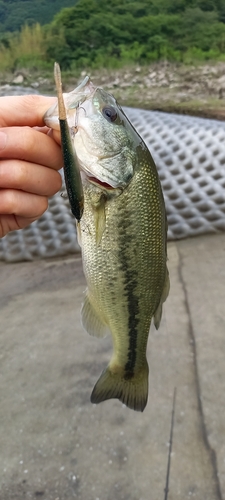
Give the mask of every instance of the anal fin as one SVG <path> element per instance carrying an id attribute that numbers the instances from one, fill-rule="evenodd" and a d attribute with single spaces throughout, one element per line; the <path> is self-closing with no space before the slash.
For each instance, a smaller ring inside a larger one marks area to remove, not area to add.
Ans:
<path id="1" fill-rule="evenodd" d="M 100 316 L 90 301 L 88 293 L 86 292 L 85 298 L 84 302 L 82 306 L 81 315 L 82 324 L 84 328 L 90 335 L 95 336 L 100 338 L 104 337 L 110 333 L 110 331 L 108 327 L 100 317 Z"/>

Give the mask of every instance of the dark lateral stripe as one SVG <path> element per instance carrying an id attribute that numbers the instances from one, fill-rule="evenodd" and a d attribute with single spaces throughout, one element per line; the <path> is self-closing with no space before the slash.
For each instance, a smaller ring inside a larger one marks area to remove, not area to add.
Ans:
<path id="1" fill-rule="evenodd" d="M 124 290 L 128 305 L 128 326 L 129 344 L 127 356 L 127 362 L 125 366 L 125 379 L 129 379 L 133 377 L 137 356 L 137 347 L 138 325 L 139 321 L 138 318 L 139 308 L 138 297 L 135 293 L 137 289 L 137 271 L 129 268 L 130 261 L 128 249 L 130 244 L 132 244 L 129 232 L 130 226 L 128 217 L 126 224 L 124 219 L 123 222 L 118 229 L 122 230 L 120 234 L 120 242 L 121 244 L 119 254 L 120 268 L 124 275 Z"/>
<path id="2" fill-rule="evenodd" d="M 135 367 L 137 355 L 137 347 L 138 325 L 138 321 L 137 317 L 139 310 L 138 301 L 137 296 L 135 296 L 134 292 L 137 286 L 137 282 L 134 276 L 137 273 L 132 273 L 127 269 L 126 276 L 126 283 L 125 289 L 127 294 L 128 302 L 128 309 L 129 317 L 128 321 L 129 335 L 128 360 L 125 366 L 125 378 L 132 378 L 134 374 Z"/>

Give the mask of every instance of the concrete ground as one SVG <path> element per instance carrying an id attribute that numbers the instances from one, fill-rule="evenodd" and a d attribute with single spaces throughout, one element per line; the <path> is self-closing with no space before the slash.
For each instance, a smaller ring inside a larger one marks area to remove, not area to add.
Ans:
<path id="1" fill-rule="evenodd" d="M 225 253 L 225 234 L 195 238 L 169 244 L 169 265 L 171 280 L 171 293 L 165 305 L 163 319 L 159 332 L 151 328 L 148 347 L 150 374 L 149 402 L 143 414 L 134 412 L 124 407 L 116 399 L 94 406 L 88 401 L 93 385 L 110 358 L 111 350 L 110 338 L 101 340 L 89 337 L 80 326 L 80 307 L 85 286 L 80 257 L 19 264 L 0 263 L 0 500 L 40 499 L 48 500 L 164 500 L 173 392 L 177 388 L 172 459 L 168 500 L 187 499 L 212 500 L 225 499 Z"/>

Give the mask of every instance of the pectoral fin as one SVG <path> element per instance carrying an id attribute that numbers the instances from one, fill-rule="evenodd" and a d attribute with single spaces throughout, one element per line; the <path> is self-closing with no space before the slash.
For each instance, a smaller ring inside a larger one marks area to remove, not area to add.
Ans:
<path id="1" fill-rule="evenodd" d="M 80 247 L 82 247 L 82 242 L 81 231 L 80 222 L 77 222 L 76 224 L 77 236 L 77 240 Z"/>
<path id="2" fill-rule="evenodd" d="M 82 307 L 81 314 L 82 324 L 84 328 L 90 335 L 98 337 L 104 337 L 110 333 L 110 331 L 108 327 L 99 316 L 94 307 L 90 301 L 87 291 L 86 294 L 84 302 Z"/>
<path id="3" fill-rule="evenodd" d="M 104 233 L 106 221 L 105 208 L 105 199 L 103 198 L 100 203 L 98 207 L 94 207 L 94 220 L 96 232 L 96 244 L 99 245 L 101 241 L 103 233 Z"/>

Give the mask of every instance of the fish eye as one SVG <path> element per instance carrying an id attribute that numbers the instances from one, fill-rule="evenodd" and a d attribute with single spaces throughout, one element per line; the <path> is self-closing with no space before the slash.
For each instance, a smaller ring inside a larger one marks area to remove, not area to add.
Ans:
<path id="1" fill-rule="evenodd" d="M 112 106 L 106 106 L 102 108 L 102 113 L 104 117 L 105 118 L 110 122 L 114 122 L 117 118 L 117 113 L 114 107 Z"/>

